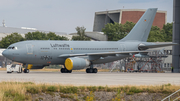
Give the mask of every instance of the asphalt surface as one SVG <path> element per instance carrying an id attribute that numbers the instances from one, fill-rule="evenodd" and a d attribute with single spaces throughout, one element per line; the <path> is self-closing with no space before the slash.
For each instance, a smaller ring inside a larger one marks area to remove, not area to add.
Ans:
<path id="1" fill-rule="evenodd" d="M 180 83 L 180 73 L 123 73 L 111 72 L 113 73 L 107 72 L 99 72 L 96 74 L 88 74 L 84 72 L 73 72 L 69 74 L 57 72 L 40 72 L 30 71 L 30 73 L 6 73 L 6 71 L 0 71 L 0 81 L 29 81 L 39 83 L 47 83 L 54 84 L 56 83 L 66 85 L 74 85 L 81 86 L 79 85 L 96 86 L 109 86 L 128 85 L 156 85 L 167 84 L 169 83 L 179 85 Z"/>

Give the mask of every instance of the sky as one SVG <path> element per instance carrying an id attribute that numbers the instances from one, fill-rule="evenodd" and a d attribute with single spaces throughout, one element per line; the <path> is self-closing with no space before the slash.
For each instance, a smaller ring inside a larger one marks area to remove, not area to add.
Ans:
<path id="1" fill-rule="evenodd" d="M 75 28 L 78 26 L 84 26 L 86 29 L 86 31 L 93 31 L 93 27 L 94 19 L 95 12 L 102 11 L 110 10 L 125 9 L 139 9 L 158 8 L 158 10 L 168 11 L 167 12 L 167 22 L 172 22 L 173 18 L 172 19 L 173 13 L 173 0 L 0 0 L 0 26 L 2 26 L 2 22 L 4 18 L 5 22 L 5 23 L 7 27 L 14 27 L 19 28 L 24 27 L 35 28 L 39 30 L 49 31 L 56 32 L 63 32 L 67 33 L 67 34 L 76 32 Z"/>

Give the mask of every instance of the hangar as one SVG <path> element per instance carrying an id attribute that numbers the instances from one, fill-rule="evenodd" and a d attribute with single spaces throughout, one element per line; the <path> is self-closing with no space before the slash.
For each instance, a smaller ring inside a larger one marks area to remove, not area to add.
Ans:
<path id="1" fill-rule="evenodd" d="M 10 27 L 6 27 L 5 24 L 4 19 L 2 23 L 3 25 L 4 26 L 0 26 L 0 41 L 3 37 L 7 37 L 6 36 L 11 34 L 15 32 L 19 33 L 19 35 L 20 33 L 22 37 L 25 37 L 25 34 L 29 32 L 33 32 L 38 31 L 48 33 L 48 32 L 52 32 L 54 31 L 49 31 L 37 30 L 36 28 L 32 28 L 24 27 L 18 28 Z M 67 35 L 67 33 L 61 32 L 53 32 L 56 34 L 60 36 L 64 36 L 68 38 L 69 40 L 73 37 L 71 35 Z"/>
<path id="2" fill-rule="evenodd" d="M 121 9 L 117 10 L 109 10 L 105 11 L 95 12 L 94 22 L 93 31 L 96 32 L 100 32 L 102 31 L 102 27 L 103 29 L 107 23 L 113 23 L 115 22 L 124 24 L 127 21 L 135 23 L 137 23 L 137 22 L 144 13 L 147 10 L 145 9 Z M 166 22 L 167 16 L 167 11 L 162 11 L 158 10 L 155 17 L 153 24 L 153 26 L 159 26 L 157 27 L 162 28 L 164 24 L 168 23 Z"/>

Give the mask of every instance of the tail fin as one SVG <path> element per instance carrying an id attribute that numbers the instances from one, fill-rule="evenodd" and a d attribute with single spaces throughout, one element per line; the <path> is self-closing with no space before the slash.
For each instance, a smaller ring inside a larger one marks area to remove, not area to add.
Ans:
<path id="1" fill-rule="evenodd" d="M 118 41 L 133 41 L 131 40 L 136 41 L 141 41 L 146 42 L 149 35 L 149 33 L 151 29 L 152 24 L 154 20 L 156 14 L 157 8 L 149 8 L 143 15 L 133 28 L 127 36 L 120 40 Z"/>

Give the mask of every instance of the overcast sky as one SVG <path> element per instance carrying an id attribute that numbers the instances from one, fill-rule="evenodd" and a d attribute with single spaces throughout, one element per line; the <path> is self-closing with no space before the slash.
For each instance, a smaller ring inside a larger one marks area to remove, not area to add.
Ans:
<path id="1" fill-rule="evenodd" d="M 36 28 L 39 30 L 51 31 L 58 32 L 65 32 L 69 34 L 69 33 L 76 32 L 75 28 L 78 26 L 84 26 L 86 29 L 86 31 L 92 31 L 93 29 L 94 17 L 95 12 L 100 11 L 110 10 L 123 9 L 123 5 L 125 10 L 126 9 L 141 9 L 154 8 L 158 8 L 158 10 L 162 10 L 167 11 L 167 22 L 172 22 L 173 10 L 173 0 L 0 0 L 0 22 L 2 23 L 3 19 L 4 19 L 7 27 L 16 27 L 18 28 L 23 27 L 27 27 Z M 1 27 L 3 25 L 1 24 L 0 24 Z"/>

